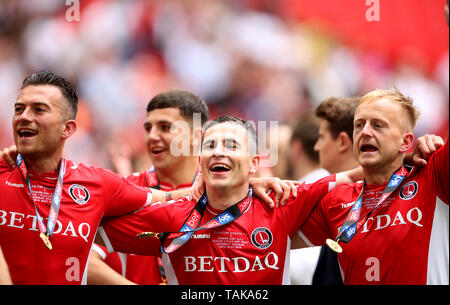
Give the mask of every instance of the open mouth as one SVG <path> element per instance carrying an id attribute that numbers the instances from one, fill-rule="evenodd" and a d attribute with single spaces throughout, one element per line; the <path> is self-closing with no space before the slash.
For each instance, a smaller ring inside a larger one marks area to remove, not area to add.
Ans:
<path id="1" fill-rule="evenodd" d="M 225 173 L 230 171 L 231 169 L 231 167 L 225 164 L 214 164 L 209 168 L 211 172 L 216 173 Z"/>
<path id="2" fill-rule="evenodd" d="M 34 136 L 37 135 L 38 132 L 34 131 L 35 130 L 25 129 L 20 129 L 19 131 L 18 129 L 18 134 L 20 138 L 29 138 Z"/>
<path id="3" fill-rule="evenodd" d="M 378 148 L 373 145 L 369 144 L 365 144 L 361 146 L 360 150 L 363 152 L 374 152 L 378 151 Z"/>
<path id="4" fill-rule="evenodd" d="M 155 147 L 157 148 L 152 148 L 151 150 L 152 154 L 158 155 L 166 151 L 166 149 L 161 147 Z"/>

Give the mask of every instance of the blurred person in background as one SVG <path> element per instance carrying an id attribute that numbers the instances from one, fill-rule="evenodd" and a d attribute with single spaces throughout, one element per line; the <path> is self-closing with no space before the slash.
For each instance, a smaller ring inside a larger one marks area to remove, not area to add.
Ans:
<path id="1" fill-rule="evenodd" d="M 318 139 L 319 133 L 319 120 L 313 112 L 306 112 L 298 117 L 297 121 L 294 124 L 293 130 L 289 145 L 289 161 L 292 166 L 293 178 L 301 182 L 312 183 L 328 175 L 328 171 L 320 167 L 318 152 L 313 149 Z M 291 284 L 298 285 L 310 285 L 317 262 L 320 250 L 320 247 L 312 247 L 308 248 L 291 250 L 290 265 Z"/>
<path id="2" fill-rule="evenodd" d="M 341 98 L 331 97 L 321 102 L 315 112 L 320 121 L 319 134 L 319 138 L 314 148 L 319 154 L 319 159 L 322 166 L 330 173 L 334 173 L 353 168 L 358 165 L 353 153 L 353 127 L 354 113 L 359 102 L 360 97 Z M 343 283 L 337 260 L 337 255 L 326 246 L 322 246 L 318 258 L 312 282 L 313 285 L 341 285 Z"/>

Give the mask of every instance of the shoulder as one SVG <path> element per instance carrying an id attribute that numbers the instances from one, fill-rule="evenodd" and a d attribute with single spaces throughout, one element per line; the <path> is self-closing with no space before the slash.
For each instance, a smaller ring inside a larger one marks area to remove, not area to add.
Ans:
<path id="1" fill-rule="evenodd" d="M 0 158 L 0 173 L 11 172 L 13 170 L 4 160 Z"/>
<path id="2" fill-rule="evenodd" d="M 138 185 L 146 186 L 145 180 L 146 178 L 146 172 L 136 172 L 132 174 L 127 176 L 126 178 L 127 180 L 132 182 Z"/>
<path id="3" fill-rule="evenodd" d="M 322 206 L 324 205 L 329 206 L 335 205 L 339 205 L 348 201 L 352 201 L 359 196 L 363 186 L 363 180 L 355 183 L 347 183 L 338 185 L 324 196 L 321 202 Z"/>
<path id="4" fill-rule="evenodd" d="M 78 178 L 83 178 L 91 179 L 98 178 L 102 177 L 107 179 L 108 178 L 120 178 L 125 179 L 124 177 L 116 173 L 109 169 L 102 168 L 90 166 L 86 165 L 82 163 L 75 163 L 71 160 L 67 160 L 66 174 L 74 175 Z"/>

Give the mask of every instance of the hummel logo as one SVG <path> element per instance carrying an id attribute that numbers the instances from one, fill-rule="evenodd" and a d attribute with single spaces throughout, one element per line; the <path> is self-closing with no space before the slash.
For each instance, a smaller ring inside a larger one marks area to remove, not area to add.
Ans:
<path id="1" fill-rule="evenodd" d="M 341 203 L 341 206 L 343 209 L 351 206 L 354 205 L 355 202 L 350 202 L 348 203 Z"/>
<path id="2" fill-rule="evenodd" d="M 24 186 L 24 184 L 20 184 L 12 183 L 8 181 L 6 181 L 5 184 L 9 186 L 23 188 Z"/>

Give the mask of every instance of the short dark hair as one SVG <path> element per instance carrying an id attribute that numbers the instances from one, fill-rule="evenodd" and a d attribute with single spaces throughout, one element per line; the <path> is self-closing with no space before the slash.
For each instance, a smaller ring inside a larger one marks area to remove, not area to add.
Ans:
<path id="1" fill-rule="evenodd" d="M 54 73 L 50 71 L 38 71 L 25 78 L 22 84 L 21 90 L 31 85 L 50 85 L 55 86 L 59 88 L 63 96 L 69 104 L 71 112 L 69 116 L 71 119 L 75 119 L 76 117 L 78 106 L 78 96 L 75 87 L 67 80 L 61 76 Z"/>
<path id="2" fill-rule="evenodd" d="M 203 137 L 207 130 L 214 126 L 218 124 L 227 123 L 233 123 L 237 124 L 241 126 L 247 130 L 248 137 L 249 139 L 253 139 L 255 146 L 254 145 L 255 150 L 255 154 L 258 150 L 258 140 L 255 127 L 254 126 L 251 122 L 241 118 L 233 116 L 221 116 L 203 125 L 202 142 L 203 144 Z M 249 146 L 250 148 L 250 144 L 249 142 Z"/>
<path id="3" fill-rule="evenodd" d="M 353 142 L 353 123 L 355 111 L 358 104 L 360 100 L 360 97 L 339 98 L 335 97 L 331 97 L 326 99 L 320 103 L 315 112 L 316 116 L 320 118 L 325 119 L 329 124 L 329 130 L 333 138 L 336 139 L 341 132 L 345 132 Z"/>
<path id="4" fill-rule="evenodd" d="M 180 114 L 184 117 L 188 119 L 192 119 L 194 113 L 200 113 L 201 117 L 201 126 L 208 120 L 209 114 L 208 106 L 204 100 L 190 92 L 181 90 L 170 90 L 165 92 L 160 93 L 153 97 L 149 102 L 146 109 L 147 113 L 156 109 L 171 108 L 179 108 Z"/>
<path id="5" fill-rule="evenodd" d="M 290 141 L 292 142 L 297 140 L 302 142 L 303 148 L 309 159 L 315 162 L 319 162 L 319 156 L 318 152 L 314 150 L 315 143 L 317 142 L 319 135 L 319 119 L 311 112 L 305 112 L 299 116 L 293 126 L 293 130 Z"/>

